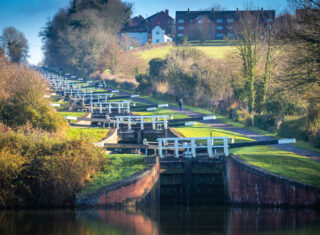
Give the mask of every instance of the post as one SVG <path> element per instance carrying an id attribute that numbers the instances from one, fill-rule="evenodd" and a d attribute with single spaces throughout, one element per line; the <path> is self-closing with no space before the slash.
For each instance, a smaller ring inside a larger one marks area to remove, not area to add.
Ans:
<path id="1" fill-rule="evenodd" d="M 168 126 L 167 117 L 164 117 L 164 128 L 167 129 L 168 129 Z"/>
<path id="2" fill-rule="evenodd" d="M 158 140 L 158 145 L 159 157 L 162 158 L 163 157 L 162 150 L 162 140 Z"/>
<path id="3" fill-rule="evenodd" d="M 175 158 L 179 158 L 179 150 L 178 139 L 175 139 L 174 143 L 175 145 Z"/>
<path id="4" fill-rule="evenodd" d="M 118 103 L 118 113 L 121 114 L 121 110 L 120 103 Z"/>
<path id="5" fill-rule="evenodd" d="M 131 129 L 131 117 L 128 117 L 128 127 L 130 131 Z"/>
<path id="6" fill-rule="evenodd" d="M 102 112 L 102 103 L 100 103 L 100 115 Z"/>
<path id="7" fill-rule="evenodd" d="M 207 146 L 209 158 L 213 158 L 212 143 L 212 138 L 207 138 Z"/>
<path id="8" fill-rule="evenodd" d="M 110 109 L 112 108 L 111 103 L 108 103 L 109 114 L 111 114 L 112 110 Z"/>
<path id="9" fill-rule="evenodd" d="M 155 119 L 156 118 L 152 117 L 152 129 L 155 130 Z"/>
<path id="10" fill-rule="evenodd" d="M 224 137 L 223 139 L 224 145 L 224 152 L 225 156 L 229 156 L 228 147 L 228 137 Z"/>
<path id="11" fill-rule="evenodd" d="M 116 117 L 116 126 L 118 130 L 119 128 L 119 117 Z"/>
<path id="12" fill-rule="evenodd" d="M 143 117 L 140 117 L 140 126 L 141 128 L 139 129 L 144 130 L 144 126 Z"/>
<path id="13" fill-rule="evenodd" d="M 192 155 L 195 159 L 196 155 L 196 152 L 195 139 L 191 139 L 191 147 Z"/>

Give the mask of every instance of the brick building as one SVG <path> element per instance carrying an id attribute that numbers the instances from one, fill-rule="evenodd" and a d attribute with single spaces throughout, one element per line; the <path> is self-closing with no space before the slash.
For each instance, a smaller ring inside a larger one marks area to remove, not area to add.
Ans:
<path id="1" fill-rule="evenodd" d="M 172 35 L 172 32 L 174 28 L 174 19 L 168 15 L 170 11 L 166 10 L 157 13 L 145 19 L 141 16 L 132 18 L 129 23 L 129 26 L 122 28 L 120 35 L 123 37 L 127 35 L 134 39 L 138 41 L 140 45 L 144 45 L 147 41 L 148 42 L 152 43 L 152 32 L 156 27 L 160 27 L 162 31 L 160 32 L 164 34 L 162 42 L 160 39 L 158 43 L 168 42 L 168 35 Z"/>
<path id="2" fill-rule="evenodd" d="M 240 17 L 246 14 L 250 14 L 259 17 L 260 23 L 267 25 L 272 23 L 275 19 L 275 10 L 265 10 L 241 11 L 237 9 L 236 11 L 216 11 L 213 9 L 210 11 L 190 11 L 188 8 L 188 11 L 176 11 L 176 36 L 178 37 L 187 36 L 189 40 L 194 40 L 198 39 L 200 34 L 206 34 L 207 39 L 219 39 L 232 38 L 232 34 L 233 28 L 235 23 L 239 21 Z"/>

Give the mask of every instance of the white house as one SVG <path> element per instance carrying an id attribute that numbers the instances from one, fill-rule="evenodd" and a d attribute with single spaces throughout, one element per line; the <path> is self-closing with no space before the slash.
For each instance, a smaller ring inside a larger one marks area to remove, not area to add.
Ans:
<path id="1" fill-rule="evenodd" d="M 153 28 L 152 33 L 152 44 L 156 44 L 168 42 L 172 42 L 172 40 L 169 36 L 165 35 L 165 31 L 158 25 L 157 26 Z"/>
<path id="2" fill-rule="evenodd" d="M 121 34 L 121 38 L 122 38 L 126 35 L 131 38 L 137 41 L 141 46 L 145 44 L 147 41 L 148 43 L 148 33 L 146 32 L 122 32 Z"/>

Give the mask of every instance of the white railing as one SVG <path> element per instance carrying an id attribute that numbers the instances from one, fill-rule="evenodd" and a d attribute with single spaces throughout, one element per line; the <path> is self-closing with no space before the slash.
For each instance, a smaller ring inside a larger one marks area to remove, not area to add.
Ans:
<path id="1" fill-rule="evenodd" d="M 126 124 L 128 125 L 128 129 L 131 130 L 133 124 L 134 125 L 139 125 L 140 123 L 140 129 L 143 130 L 146 124 L 152 124 L 152 129 L 155 130 L 157 125 L 162 127 L 162 125 L 164 129 L 168 129 L 168 116 L 164 115 L 160 116 L 117 116 L 116 119 L 116 126 L 118 130 L 120 128 L 120 124 Z"/>
<path id="2" fill-rule="evenodd" d="M 209 158 L 214 158 L 217 154 L 218 149 L 222 149 L 225 156 L 229 156 L 228 145 L 228 137 L 198 137 L 196 138 L 161 138 L 157 139 L 158 141 L 158 149 L 160 158 L 164 157 L 163 151 L 169 150 L 173 150 L 174 152 L 173 156 L 176 158 L 180 158 L 180 155 L 184 157 L 193 157 L 193 158 L 197 157 L 197 149 L 206 149 L 206 152 Z M 179 153 L 182 152 L 182 154 Z"/>

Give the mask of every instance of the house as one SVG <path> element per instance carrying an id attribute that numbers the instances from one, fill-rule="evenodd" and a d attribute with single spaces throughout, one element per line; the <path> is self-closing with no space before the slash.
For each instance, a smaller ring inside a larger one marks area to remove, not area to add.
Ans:
<path id="1" fill-rule="evenodd" d="M 126 36 L 136 41 L 141 46 L 147 43 L 148 41 L 148 31 L 145 25 L 141 25 L 143 26 L 131 26 L 125 27 L 121 30 L 120 35 L 121 38 L 123 38 Z"/>
<path id="2" fill-rule="evenodd" d="M 213 9 L 210 11 L 190 11 L 189 9 L 186 11 L 176 11 L 176 36 L 178 37 L 187 36 L 189 40 L 195 40 L 199 39 L 199 36 L 207 36 L 207 39 L 219 39 L 232 38 L 232 32 L 234 24 L 238 22 L 241 16 L 248 14 L 259 16 L 259 18 L 263 23 L 267 24 L 271 24 L 275 19 L 275 10 L 259 10 L 241 11 L 237 9 L 236 11 L 216 11 Z"/>
<path id="3" fill-rule="evenodd" d="M 172 42 L 172 38 L 171 38 L 167 35 L 165 34 L 165 30 L 163 29 L 158 25 L 152 30 L 152 44 L 156 44 L 163 43 Z"/>
<path id="4" fill-rule="evenodd" d="M 167 35 L 171 35 L 174 27 L 174 19 L 168 15 L 170 11 L 166 10 L 157 13 L 145 19 L 141 16 L 132 18 L 129 23 L 129 26 L 122 28 L 120 35 L 122 39 L 126 35 L 135 40 L 141 45 L 143 45 L 148 42 L 153 43 L 161 43 L 170 41 L 171 43 L 172 39 Z M 158 27 L 159 27 L 157 32 L 156 30 L 154 35 L 153 30 Z M 153 39 L 153 35 L 155 38 L 157 39 Z M 156 33 L 159 32 L 159 34 Z"/>

